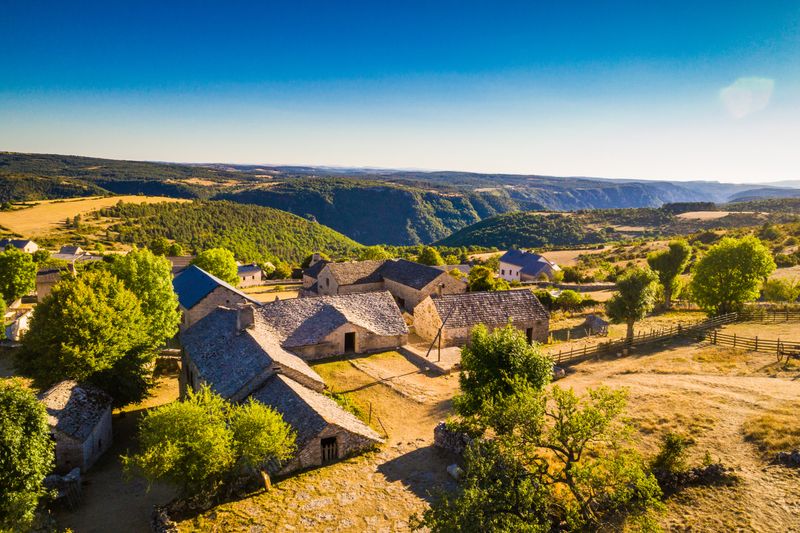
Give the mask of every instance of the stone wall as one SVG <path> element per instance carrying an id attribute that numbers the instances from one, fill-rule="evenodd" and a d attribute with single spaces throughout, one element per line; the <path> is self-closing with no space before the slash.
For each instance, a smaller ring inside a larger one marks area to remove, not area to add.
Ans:
<path id="1" fill-rule="evenodd" d="M 76 441 L 70 437 L 56 432 L 55 437 L 56 444 L 55 449 L 55 473 L 62 474 L 66 474 L 75 468 L 82 468 L 84 455 L 82 443 Z"/>
<path id="2" fill-rule="evenodd" d="M 83 460 L 82 471 L 85 472 L 93 466 L 97 461 L 111 446 L 113 438 L 112 425 L 112 410 L 110 405 L 103 414 L 98 423 L 83 444 Z"/>
<path id="3" fill-rule="evenodd" d="M 432 299 L 425 299 L 415 308 L 414 317 L 414 326 L 416 334 L 425 340 L 432 341 L 437 334 L 442 324 L 442 320 L 437 311 Z"/>
<path id="4" fill-rule="evenodd" d="M 472 440 L 470 436 L 465 433 L 453 431 L 447 428 L 446 423 L 443 421 L 437 424 L 434 429 L 434 446 L 449 451 L 458 455 L 462 455 Z"/>
<path id="5" fill-rule="evenodd" d="M 189 310 L 182 308 L 183 316 L 181 327 L 183 331 L 212 312 L 219 306 L 233 307 L 238 304 L 250 302 L 239 294 L 223 286 L 219 286 Z"/>
<path id="6" fill-rule="evenodd" d="M 251 272 L 239 277 L 240 281 L 238 287 L 242 288 L 245 287 L 258 286 L 263 284 L 263 273 L 260 271 L 256 272 Z"/>
<path id="7" fill-rule="evenodd" d="M 386 336 L 378 335 L 358 326 L 349 323 L 341 326 L 332 332 L 319 343 L 312 345 L 300 347 L 294 347 L 290 350 L 305 360 L 312 360 L 344 354 L 344 339 L 346 333 L 355 332 L 356 336 L 354 353 L 360 353 L 394 349 L 407 343 L 407 335 Z"/>
<path id="8" fill-rule="evenodd" d="M 296 454 L 294 458 L 282 469 L 281 474 L 285 474 L 295 471 L 315 467 L 322 465 L 322 458 L 321 439 L 335 436 L 337 439 L 338 455 L 340 459 L 355 455 L 377 445 L 375 441 L 357 434 L 352 433 L 334 424 L 329 424 L 316 437 L 308 440 Z"/>

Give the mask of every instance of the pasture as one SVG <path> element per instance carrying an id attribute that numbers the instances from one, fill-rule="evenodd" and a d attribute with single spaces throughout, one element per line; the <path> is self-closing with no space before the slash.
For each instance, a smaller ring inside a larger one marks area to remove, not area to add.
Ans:
<path id="1" fill-rule="evenodd" d="M 12 211 L 0 212 L 0 226 L 13 233 L 30 238 L 46 235 L 62 228 L 67 218 L 72 218 L 79 214 L 83 219 L 89 214 L 100 209 L 113 206 L 120 201 L 132 203 L 150 203 L 188 201 L 180 199 L 157 196 L 124 195 L 122 196 L 79 198 L 73 199 L 40 201 L 29 207 Z"/>

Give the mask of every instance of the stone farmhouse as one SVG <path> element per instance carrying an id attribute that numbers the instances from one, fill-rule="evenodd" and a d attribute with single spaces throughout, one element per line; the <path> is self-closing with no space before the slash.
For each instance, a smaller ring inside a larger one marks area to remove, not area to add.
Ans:
<path id="1" fill-rule="evenodd" d="M 46 408 L 48 421 L 55 442 L 56 472 L 62 474 L 68 473 L 75 468 L 80 468 L 81 472 L 86 472 L 112 444 L 112 399 L 104 392 L 93 387 L 80 385 L 74 381 L 61 381 L 40 395 L 40 399 Z"/>
<path id="2" fill-rule="evenodd" d="M 237 402 L 252 398 L 274 408 L 297 432 L 297 453 L 291 462 L 281 467 L 281 473 L 322 465 L 359 452 L 382 442 L 381 437 L 352 414 L 345 411 L 329 398 L 321 394 L 325 387 L 324 380 L 301 358 L 281 347 L 281 338 L 258 309 L 250 305 L 240 305 L 235 309 L 220 307 L 201 319 L 181 335 L 183 350 L 183 368 L 180 379 L 181 395 L 206 384 L 226 399 Z"/>
<path id="3" fill-rule="evenodd" d="M 258 286 L 263 284 L 265 278 L 262 270 L 255 262 L 250 264 L 240 265 L 237 268 L 237 272 L 239 279 L 239 287 L 245 287 Z"/>
<path id="4" fill-rule="evenodd" d="M 256 310 L 257 322 L 270 329 L 284 348 L 290 350 L 306 360 L 311 360 L 348 353 L 363 353 L 397 348 L 407 343 L 408 329 L 392 296 L 388 291 L 345 295 L 290 299 L 267 303 Z"/>
<path id="5" fill-rule="evenodd" d="M 181 329 L 184 330 L 197 322 L 220 306 L 230 307 L 242 303 L 251 303 L 260 306 L 259 302 L 222 280 L 203 270 L 195 265 L 191 265 L 178 274 L 173 280 L 173 288 L 178 297 L 180 310 L 182 314 Z"/>
<path id="6" fill-rule="evenodd" d="M 4 250 L 6 247 L 10 246 L 19 249 L 19 250 L 27 253 L 31 253 L 35 252 L 39 250 L 39 246 L 33 241 L 28 239 L 11 239 L 5 238 L 0 240 L 0 251 Z"/>
<path id="7" fill-rule="evenodd" d="M 499 267 L 499 273 L 500 277 L 508 281 L 538 281 L 544 278 L 552 280 L 555 273 L 561 270 L 559 266 L 540 255 L 528 251 L 518 250 L 509 250 L 500 258 Z"/>
<path id="8" fill-rule="evenodd" d="M 549 315 L 537 298 L 530 290 L 519 290 L 484 292 L 474 292 L 426 298 L 417 308 L 414 315 L 414 327 L 417 334 L 428 341 L 433 341 L 442 327 L 442 346 L 461 346 L 468 342 L 471 328 L 481 323 L 491 329 L 504 326 L 510 321 L 517 328 L 524 331 L 529 342 L 546 342 L 549 332 Z"/>
<path id="9" fill-rule="evenodd" d="M 466 292 L 466 282 L 457 279 L 440 269 L 406 260 L 375 260 L 335 263 L 326 263 L 316 272 L 315 264 L 310 268 L 307 276 L 304 271 L 304 288 L 303 295 L 339 295 L 389 290 L 400 309 L 412 312 L 419 302 L 433 294 L 453 294 Z"/>

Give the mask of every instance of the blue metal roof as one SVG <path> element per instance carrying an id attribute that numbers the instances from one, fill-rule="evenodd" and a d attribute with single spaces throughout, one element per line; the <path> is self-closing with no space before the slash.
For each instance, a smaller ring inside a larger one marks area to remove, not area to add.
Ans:
<path id="1" fill-rule="evenodd" d="M 203 270 L 195 265 L 190 265 L 173 279 L 173 287 L 178 297 L 180 305 L 186 309 L 190 309 L 198 303 L 215 289 L 220 286 L 224 287 L 240 295 L 248 300 L 258 303 L 257 301 L 237 289 L 224 281 Z"/>

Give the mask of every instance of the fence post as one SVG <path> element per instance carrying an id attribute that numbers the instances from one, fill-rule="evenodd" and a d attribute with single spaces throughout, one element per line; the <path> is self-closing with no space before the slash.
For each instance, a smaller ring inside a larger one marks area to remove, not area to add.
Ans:
<path id="1" fill-rule="evenodd" d="M 733 347 L 735 350 L 736 346 L 736 333 L 734 333 L 733 336 Z"/>
<path id="2" fill-rule="evenodd" d="M 754 351 L 757 352 L 758 352 L 758 336 L 755 336 L 755 346 Z"/>

